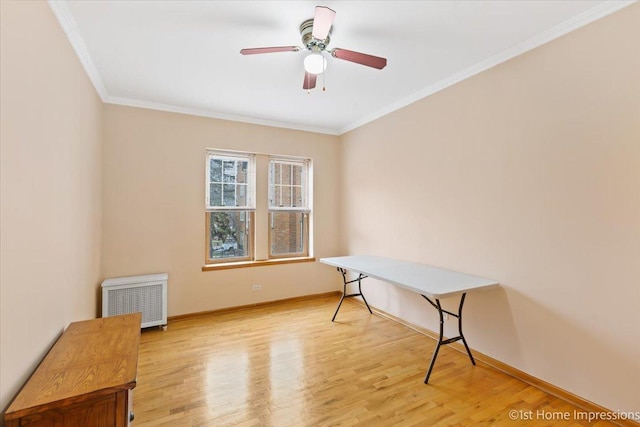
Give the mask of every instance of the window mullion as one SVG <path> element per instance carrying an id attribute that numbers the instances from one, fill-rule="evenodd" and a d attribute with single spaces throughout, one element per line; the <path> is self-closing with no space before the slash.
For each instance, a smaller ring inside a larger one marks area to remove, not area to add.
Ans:
<path id="1" fill-rule="evenodd" d="M 282 196 L 283 192 L 282 179 L 283 175 L 282 174 L 282 164 L 280 163 L 278 164 L 279 168 L 279 177 L 278 182 L 279 190 L 279 197 L 278 206 L 280 206 L 280 208 L 283 204 Z"/>

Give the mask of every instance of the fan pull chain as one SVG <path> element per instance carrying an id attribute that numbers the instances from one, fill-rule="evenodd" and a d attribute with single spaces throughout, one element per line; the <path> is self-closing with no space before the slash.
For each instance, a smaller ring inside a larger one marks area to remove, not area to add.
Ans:
<path id="1" fill-rule="evenodd" d="M 322 79 L 323 89 L 322 89 L 324 93 L 326 91 L 325 82 L 325 77 L 326 71 L 322 73 Z"/>

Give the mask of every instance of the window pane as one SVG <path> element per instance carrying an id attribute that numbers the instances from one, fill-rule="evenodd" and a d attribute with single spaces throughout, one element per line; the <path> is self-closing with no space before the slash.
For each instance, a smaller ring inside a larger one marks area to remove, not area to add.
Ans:
<path id="1" fill-rule="evenodd" d="M 223 206 L 237 206 L 236 203 L 236 191 L 235 193 L 236 186 L 233 184 L 223 184 Z"/>
<path id="2" fill-rule="evenodd" d="M 274 181 L 274 183 L 279 184 L 281 183 L 281 164 L 279 163 L 271 162 L 271 166 L 273 167 L 274 171 L 273 177 Z"/>
<path id="3" fill-rule="evenodd" d="M 222 188 L 220 184 L 210 184 L 210 206 L 221 206 L 222 204 Z"/>
<path id="4" fill-rule="evenodd" d="M 236 168 L 236 161 L 224 161 L 223 164 L 223 181 L 226 182 L 236 182 L 236 177 L 237 173 Z"/>
<path id="5" fill-rule="evenodd" d="M 271 229 L 271 244 L 270 251 L 271 255 L 296 254 L 304 255 L 306 235 L 305 214 L 301 212 L 276 211 L 270 213 Z"/>
<path id="6" fill-rule="evenodd" d="M 302 196 L 302 187 L 297 187 L 297 186 L 292 188 L 293 197 L 292 204 L 293 207 L 303 207 Z"/>
<path id="7" fill-rule="evenodd" d="M 295 185 L 302 185 L 302 166 L 297 165 L 293 165 L 293 179 L 292 184 Z"/>
<path id="8" fill-rule="evenodd" d="M 237 163 L 236 178 L 236 182 L 239 183 L 247 183 L 247 179 L 248 163 L 247 161 L 238 161 Z"/>
<path id="9" fill-rule="evenodd" d="M 303 162 L 281 161 L 275 159 L 270 161 L 269 190 L 269 206 L 272 208 L 305 208 L 309 205 L 306 200 L 306 182 L 307 164 Z"/>
<path id="10" fill-rule="evenodd" d="M 221 182 L 222 172 L 222 160 L 218 159 L 212 159 L 214 158 L 210 159 L 210 181 L 213 182 Z"/>
<path id="11" fill-rule="evenodd" d="M 247 204 L 247 185 L 245 184 L 237 184 L 236 187 L 236 206 L 246 206 Z"/>
<path id="12" fill-rule="evenodd" d="M 281 184 L 286 185 L 290 185 L 291 183 L 291 170 L 292 166 L 288 164 L 283 164 L 281 165 L 282 169 Z"/>
<path id="13" fill-rule="evenodd" d="M 281 201 L 280 206 L 286 207 L 290 207 L 292 206 L 291 201 L 291 187 L 289 186 L 283 186 L 281 189 Z"/>
<path id="14" fill-rule="evenodd" d="M 247 220 L 249 216 L 248 212 L 241 211 L 208 212 L 209 217 L 209 258 L 216 260 L 238 258 L 246 258 L 250 256 L 249 247 L 250 249 L 249 238 L 250 238 Z"/>

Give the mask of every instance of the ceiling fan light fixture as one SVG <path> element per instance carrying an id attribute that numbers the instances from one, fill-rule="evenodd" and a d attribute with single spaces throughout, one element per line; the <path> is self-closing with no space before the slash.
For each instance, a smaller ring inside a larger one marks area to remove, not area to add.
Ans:
<path id="1" fill-rule="evenodd" d="M 307 56 L 304 60 L 304 67 L 306 72 L 313 74 L 319 74 L 323 73 L 326 69 L 327 65 L 327 61 L 325 57 L 321 53 L 317 52 L 313 52 Z"/>

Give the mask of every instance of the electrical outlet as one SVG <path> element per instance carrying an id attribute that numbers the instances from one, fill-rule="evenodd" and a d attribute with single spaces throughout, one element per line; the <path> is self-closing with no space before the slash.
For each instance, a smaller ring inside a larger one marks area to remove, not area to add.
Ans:
<path id="1" fill-rule="evenodd" d="M 253 285 L 253 289 L 254 291 L 258 291 L 262 289 L 262 286 L 257 284 L 255 285 Z"/>

